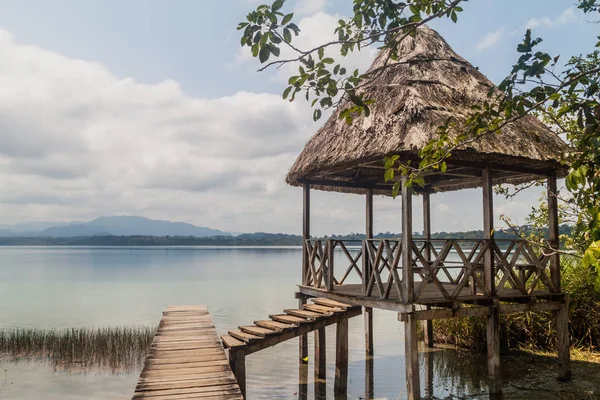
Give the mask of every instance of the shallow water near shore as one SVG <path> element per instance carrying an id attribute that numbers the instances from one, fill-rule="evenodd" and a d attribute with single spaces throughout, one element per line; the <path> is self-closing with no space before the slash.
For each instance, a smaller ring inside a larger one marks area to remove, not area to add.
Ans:
<path id="1" fill-rule="evenodd" d="M 170 304 L 207 304 L 220 334 L 297 305 L 294 295 L 299 278 L 301 252 L 299 248 L 117 247 L 0 247 L 0 291 L 2 298 L 0 309 L 0 329 L 27 328 L 52 329 L 157 325 L 164 308 Z M 0 364 L 0 399 L 131 399 L 139 372 L 139 365 L 129 369 L 83 368 L 78 363 L 58 366 L 49 359 L 9 361 L 7 356 Z M 404 399 L 404 347 L 402 326 L 395 313 L 376 310 L 374 314 L 375 350 L 371 374 L 365 361 L 363 321 L 361 316 L 349 320 L 349 375 L 348 398 L 371 398 Z M 247 357 L 248 399 L 333 398 L 334 350 L 334 326 L 327 328 L 327 383 L 315 386 L 312 374 L 312 347 L 309 347 L 309 366 L 299 369 L 297 340 L 291 340 Z M 420 353 L 422 393 L 434 398 L 487 398 L 485 357 L 451 348 Z M 510 366 L 506 370 L 507 379 L 511 378 Z M 529 392 L 521 398 L 534 399 Z"/>

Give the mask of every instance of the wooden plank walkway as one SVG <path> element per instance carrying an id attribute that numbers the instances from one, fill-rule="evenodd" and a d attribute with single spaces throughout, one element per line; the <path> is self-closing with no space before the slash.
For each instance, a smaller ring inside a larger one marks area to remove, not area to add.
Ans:
<path id="1" fill-rule="evenodd" d="M 206 306 L 169 306 L 164 312 L 139 379 L 133 399 L 166 400 L 178 399 L 225 400 L 242 400 L 243 396 L 232 372 L 210 315 Z"/>

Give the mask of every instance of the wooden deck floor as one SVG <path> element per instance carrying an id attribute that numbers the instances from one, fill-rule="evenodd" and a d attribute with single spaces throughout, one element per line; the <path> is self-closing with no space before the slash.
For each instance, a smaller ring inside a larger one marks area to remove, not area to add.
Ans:
<path id="1" fill-rule="evenodd" d="M 224 350 L 206 306 L 169 306 L 164 312 L 139 379 L 133 399 L 168 400 L 176 399 L 227 400 L 242 400 L 243 396 L 228 363 Z"/>
<path id="2" fill-rule="evenodd" d="M 396 311 L 403 311 L 406 305 L 400 301 L 396 292 L 392 290 L 388 299 L 382 299 L 376 286 L 373 291 L 373 295 L 368 297 L 362 296 L 362 284 L 345 284 L 343 285 L 335 286 L 333 291 L 328 291 L 324 288 L 317 288 L 306 286 L 299 286 L 300 292 L 312 296 L 327 298 L 353 305 L 359 305 Z M 534 291 L 529 295 L 524 295 L 519 291 L 515 289 L 503 289 L 498 295 L 498 299 L 502 301 L 527 302 L 530 299 L 550 299 L 563 296 L 563 294 L 552 293 L 547 291 Z M 452 302 L 445 298 L 435 285 L 432 283 L 425 286 L 420 296 L 413 304 L 437 306 Z M 490 300 L 480 293 L 473 295 L 469 287 L 464 287 L 457 296 L 455 301 L 467 303 L 476 303 L 485 302 Z M 443 283 L 444 287 L 448 293 L 453 293 L 458 285 L 446 283 Z"/>

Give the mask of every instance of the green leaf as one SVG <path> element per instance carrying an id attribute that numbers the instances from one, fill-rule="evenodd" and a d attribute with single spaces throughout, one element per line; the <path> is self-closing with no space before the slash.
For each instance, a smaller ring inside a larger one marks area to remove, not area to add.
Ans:
<path id="1" fill-rule="evenodd" d="M 322 113 L 320 109 L 316 109 L 313 114 L 313 120 L 316 121 L 321 118 Z"/>
<path id="2" fill-rule="evenodd" d="M 318 56 L 320 60 L 323 59 L 324 53 L 324 48 L 322 47 L 318 49 Z"/>
<path id="3" fill-rule="evenodd" d="M 285 15 L 281 22 L 281 25 L 285 25 L 289 23 L 292 19 L 293 17 L 293 13 L 291 13 L 286 15 Z"/>
<path id="4" fill-rule="evenodd" d="M 290 30 L 288 28 L 284 28 L 283 33 L 283 37 L 285 42 L 290 43 L 292 40 L 292 38 Z"/>
<path id="5" fill-rule="evenodd" d="M 286 88 L 283 93 L 283 99 L 287 99 L 287 97 L 288 97 L 290 93 L 293 88 L 294 87 L 290 86 Z"/>
<path id="6" fill-rule="evenodd" d="M 274 56 L 278 57 L 280 55 L 280 51 L 279 47 L 276 46 L 272 44 L 269 44 L 268 46 L 270 50 L 270 51 Z"/>
<path id="7" fill-rule="evenodd" d="M 286 0 L 277 0 L 272 4 L 271 8 L 273 12 L 275 12 L 279 10 L 283 5 L 285 1 Z"/>
<path id="8" fill-rule="evenodd" d="M 326 58 L 322 59 L 322 61 L 324 64 L 332 64 L 334 63 L 334 59 L 332 58 Z"/>
<path id="9" fill-rule="evenodd" d="M 270 46 L 266 45 L 264 45 L 260 48 L 259 55 L 259 59 L 262 64 L 268 60 L 271 53 Z"/>
<path id="10" fill-rule="evenodd" d="M 453 10 L 451 13 L 451 20 L 455 23 L 456 23 L 458 18 L 457 19 L 457 15 L 455 11 Z"/>

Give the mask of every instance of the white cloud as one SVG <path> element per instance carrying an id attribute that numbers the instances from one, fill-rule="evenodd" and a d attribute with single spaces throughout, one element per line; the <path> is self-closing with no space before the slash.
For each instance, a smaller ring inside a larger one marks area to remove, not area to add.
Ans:
<path id="1" fill-rule="evenodd" d="M 480 39 L 476 45 L 476 49 L 479 51 L 483 51 L 490 48 L 494 47 L 500 40 L 504 34 L 505 28 L 501 28 L 493 32 L 488 33 Z"/>
<path id="2" fill-rule="evenodd" d="M 526 29 L 533 29 L 539 27 L 554 27 L 571 23 L 577 22 L 580 18 L 576 15 L 574 7 L 570 7 L 565 10 L 558 16 L 556 18 L 552 19 L 546 16 L 540 17 L 535 17 L 528 20 L 526 24 Z"/>
<path id="3" fill-rule="evenodd" d="M 316 13 L 324 10 L 329 0 L 297 0 L 293 11 L 295 15 L 312 15 Z"/>
<path id="4" fill-rule="evenodd" d="M 231 231 L 276 231 L 300 233 L 302 191 L 284 184 L 285 174 L 308 138 L 319 127 L 311 121 L 307 103 L 301 101 L 290 104 L 274 94 L 238 92 L 230 96 L 210 99 L 187 96 L 174 79 L 148 85 L 131 78 L 121 79 L 99 64 L 70 58 L 38 47 L 19 45 L 5 30 L 0 33 L 0 224 L 46 220 L 85 220 L 104 215 L 125 214 L 184 221 Z M 313 233 L 317 235 L 364 230 L 364 196 L 320 192 L 313 195 Z M 467 229 L 480 226 L 479 214 L 463 212 L 469 203 L 480 203 L 470 192 L 436 195 L 434 203 L 461 204 L 452 213 L 437 211 L 434 229 Z M 377 198 L 375 214 L 376 231 L 400 231 L 400 201 Z M 331 23 L 333 16 L 320 13 L 304 20 L 307 45 L 318 39 L 320 23 Z M 369 50 L 351 62 L 365 66 L 371 62 Z M 419 212 L 415 211 L 415 230 L 419 230 Z"/>

